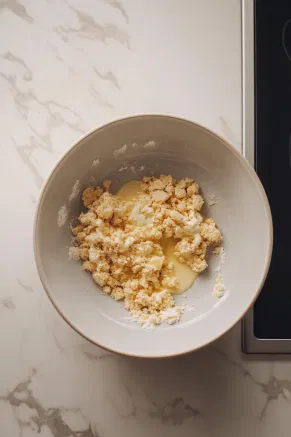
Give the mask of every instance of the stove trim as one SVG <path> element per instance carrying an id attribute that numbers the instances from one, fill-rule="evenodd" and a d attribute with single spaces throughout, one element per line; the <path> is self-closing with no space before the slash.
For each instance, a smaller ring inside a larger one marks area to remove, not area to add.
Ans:
<path id="1" fill-rule="evenodd" d="M 243 153 L 253 167 L 255 164 L 255 145 L 254 141 L 255 127 L 254 85 L 255 76 L 254 67 L 254 2 L 259 0 L 242 0 L 242 68 L 242 94 L 243 98 L 242 119 L 243 147 Z M 254 326 L 253 319 L 254 313 L 252 308 L 246 314 L 242 321 L 242 351 L 248 354 L 255 354 L 253 353 L 266 354 L 291 353 L 291 339 L 260 339 L 254 336 Z"/>

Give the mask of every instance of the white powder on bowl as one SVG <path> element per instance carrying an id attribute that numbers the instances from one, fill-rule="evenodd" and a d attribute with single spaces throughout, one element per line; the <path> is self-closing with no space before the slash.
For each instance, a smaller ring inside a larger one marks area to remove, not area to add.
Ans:
<path id="1" fill-rule="evenodd" d="M 95 159 L 94 161 L 93 159 L 92 166 L 93 167 L 97 167 L 100 163 L 100 159 Z"/>
<path id="2" fill-rule="evenodd" d="M 68 217 L 68 211 L 66 205 L 64 205 L 66 204 L 62 205 L 58 212 L 57 219 L 57 225 L 60 227 L 64 226 L 67 221 Z"/>
<path id="3" fill-rule="evenodd" d="M 69 198 L 69 203 L 70 203 L 79 195 L 80 191 L 80 181 L 78 180 L 76 180 L 72 188 Z"/>
<path id="4" fill-rule="evenodd" d="M 127 149 L 127 145 L 125 143 L 124 145 L 120 147 L 120 148 L 113 151 L 113 155 L 115 158 L 119 156 L 120 155 L 125 153 Z"/>

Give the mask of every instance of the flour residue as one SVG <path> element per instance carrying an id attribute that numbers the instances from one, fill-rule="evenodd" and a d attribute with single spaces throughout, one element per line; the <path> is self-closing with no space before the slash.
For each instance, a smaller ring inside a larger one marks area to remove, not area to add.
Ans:
<path id="1" fill-rule="evenodd" d="M 142 165 L 138 167 L 134 166 L 136 165 L 131 165 L 130 168 L 131 172 L 135 174 L 140 173 L 143 171 L 144 171 L 145 167 L 146 166 Z"/>
<path id="2" fill-rule="evenodd" d="M 177 322 L 182 314 L 183 314 L 183 309 L 180 307 L 176 306 L 174 307 L 170 307 L 160 312 L 160 314 L 162 322 L 166 323 L 171 325 Z"/>
<path id="3" fill-rule="evenodd" d="M 213 254 L 219 256 L 219 263 L 215 270 L 215 272 L 221 272 L 223 266 L 226 259 L 226 255 L 225 251 L 223 247 L 218 247 L 213 250 Z"/>
<path id="4" fill-rule="evenodd" d="M 116 158 L 121 155 L 125 153 L 127 149 L 127 145 L 125 143 L 124 145 L 120 147 L 120 148 L 113 151 L 113 156 Z"/>
<path id="5" fill-rule="evenodd" d="M 225 287 L 222 275 L 220 274 L 222 273 L 218 273 L 218 274 L 216 277 L 215 282 L 212 293 L 213 297 L 218 298 L 218 299 L 222 297 L 223 296 L 225 291 Z"/>
<path id="6" fill-rule="evenodd" d="M 136 163 L 133 163 L 129 164 L 123 163 L 121 167 L 117 170 L 119 173 L 130 170 L 131 172 L 135 174 L 140 173 L 145 170 L 145 166 L 143 165 L 137 166 Z"/>
<path id="7" fill-rule="evenodd" d="M 129 165 L 124 163 L 118 170 L 118 172 L 122 172 L 128 170 L 129 167 L 127 166 Z"/>
<path id="8" fill-rule="evenodd" d="M 208 201 L 208 205 L 211 206 L 216 205 L 218 203 L 219 199 L 215 194 L 211 194 L 209 197 Z"/>
<path id="9" fill-rule="evenodd" d="M 100 159 L 95 159 L 94 161 L 93 159 L 92 166 L 93 167 L 97 167 L 100 163 Z"/>
<path id="10" fill-rule="evenodd" d="M 132 148 L 138 148 L 151 149 L 155 148 L 157 144 L 156 143 L 154 140 L 150 140 L 142 144 L 140 144 L 136 142 L 133 142 L 131 145 Z M 115 159 L 116 158 L 126 152 L 128 148 L 128 146 L 129 145 L 125 144 L 124 145 L 117 149 L 113 151 L 113 155 Z"/>
<path id="11" fill-rule="evenodd" d="M 70 203 L 79 195 L 80 191 L 80 181 L 78 180 L 76 180 L 72 188 L 69 198 L 69 203 Z"/>
<path id="12" fill-rule="evenodd" d="M 93 186 L 96 185 L 97 182 L 95 177 L 94 176 L 90 176 L 89 180 L 91 185 Z"/>
<path id="13" fill-rule="evenodd" d="M 190 305 L 186 304 L 182 306 L 183 310 L 184 313 L 191 312 L 195 309 L 195 305 L 193 304 Z"/>
<path id="14" fill-rule="evenodd" d="M 66 205 L 62 205 L 58 212 L 57 219 L 57 223 L 58 227 L 60 227 L 64 226 L 67 221 L 68 217 L 68 211 Z"/>
<path id="15" fill-rule="evenodd" d="M 221 273 L 222 268 L 226 258 L 226 254 L 224 248 L 222 247 L 218 247 L 213 250 L 213 253 L 218 256 L 219 256 L 219 263 L 215 270 L 217 273 L 215 280 L 215 284 L 214 285 L 212 294 L 213 296 L 214 297 L 219 299 L 220 298 L 224 295 L 226 290 L 222 274 Z"/>
<path id="16" fill-rule="evenodd" d="M 169 309 L 162 311 L 162 323 L 173 324 L 177 322 L 177 315 L 194 311 L 196 307 L 194 304 L 185 304 L 179 307 L 167 308 Z M 152 314 L 148 319 L 142 326 L 142 328 L 148 331 L 152 331 L 158 328 L 159 325 L 156 324 L 156 316 Z M 132 323 L 136 322 L 136 318 L 131 315 L 127 316 L 121 318 L 121 320 L 127 322 Z M 186 297 L 187 296 L 181 296 Z"/>
<path id="17" fill-rule="evenodd" d="M 60 208 L 57 215 L 57 223 L 58 227 L 61 227 L 65 225 L 68 219 L 68 211 L 67 207 L 64 203 Z M 68 201 L 69 201 L 69 204 L 74 200 L 76 199 L 80 192 L 80 181 L 76 180 L 71 190 Z"/>
<path id="18" fill-rule="evenodd" d="M 141 147 L 146 148 L 155 148 L 156 144 L 156 142 L 152 140 L 148 141 Z"/>
<path id="19" fill-rule="evenodd" d="M 142 328 L 149 331 L 152 331 L 156 329 L 158 325 L 155 324 L 156 317 L 154 316 L 155 317 L 150 316 L 146 322 L 142 325 Z M 136 322 L 136 318 L 131 315 L 130 316 L 126 316 L 121 318 L 121 320 L 127 322 L 132 323 Z"/>
<path id="20" fill-rule="evenodd" d="M 133 142 L 131 145 L 132 148 L 143 148 L 148 149 L 155 148 L 157 144 L 156 143 L 154 140 L 150 140 L 144 143 L 145 144 L 140 144 L 136 142 Z"/>
<path id="21" fill-rule="evenodd" d="M 156 323 L 156 316 L 154 315 L 150 315 L 146 321 L 142 326 L 142 328 L 146 330 L 151 331 L 155 330 L 157 326 Z"/>

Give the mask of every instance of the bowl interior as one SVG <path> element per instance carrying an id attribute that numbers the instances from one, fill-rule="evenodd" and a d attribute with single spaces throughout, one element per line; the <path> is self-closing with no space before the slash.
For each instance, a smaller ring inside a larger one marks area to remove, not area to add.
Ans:
<path id="1" fill-rule="evenodd" d="M 66 153 L 51 174 L 42 192 L 37 212 L 35 228 L 35 249 L 37 266 L 44 286 L 54 304 L 63 317 L 79 332 L 93 342 L 109 349 L 134 356 L 158 357 L 180 354 L 200 347 L 214 340 L 236 323 L 252 303 L 261 287 L 268 268 L 271 252 L 272 237 L 269 207 L 262 187 L 252 169 L 240 154 L 218 137 L 201 126 L 179 119 L 163 116 L 141 116 L 117 121 L 101 128 L 88 135 Z M 169 174 L 178 179 L 188 176 L 194 178 L 200 185 L 206 201 L 202 215 L 210 216 L 215 220 L 223 234 L 226 257 L 222 272 L 227 291 L 221 300 L 215 299 L 212 294 L 218 260 L 213 257 L 209 260 L 209 268 L 199 276 L 192 288 L 176 298 L 177 302 L 188 304 L 187 309 L 179 323 L 171 326 L 163 325 L 152 331 L 148 331 L 127 320 L 128 314 L 123 305 L 102 294 L 88 273 L 82 271 L 78 262 L 69 260 L 68 248 L 71 244 L 70 225 L 82 210 L 81 191 L 90 184 L 101 184 L 104 179 L 111 179 L 113 183 L 112 190 L 117 190 L 124 182 L 153 174 Z M 218 198 L 217 204 L 208 207 L 207 202 L 213 194 Z"/>

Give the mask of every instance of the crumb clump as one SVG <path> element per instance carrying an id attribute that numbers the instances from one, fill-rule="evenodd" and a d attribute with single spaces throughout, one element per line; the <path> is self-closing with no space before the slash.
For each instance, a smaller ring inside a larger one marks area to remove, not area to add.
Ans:
<path id="1" fill-rule="evenodd" d="M 219 246 L 222 241 L 222 236 L 214 221 L 210 218 L 204 220 L 201 213 L 204 200 L 199 191 L 199 186 L 193 179 L 187 178 L 177 181 L 169 175 L 162 175 L 158 177 L 144 177 L 141 186 L 142 192 L 136 199 L 124 200 L 110 193 L 111 181 L 103 181 L 103 187 L 89 187 L 84 190 L 81 200 L 88 211 L 80 214 L 77 226 L 72 229 L 75 246 L 69 249 L 69 254 L 73 260 L 81 260 L 83 269 L 91 273 L 94 281 L 102 288 L 103 292 L 118 301 L 123 300 L 126 308 L 140 325 L 147 328 L 164 323 L 173 324 L 179 320 L 183 312 L 183 308 L 176 305 L 173 293 L 179 281 L 173 274 L 173 265 L 166 260 L 161 243 L 164 239 L 174 239 L 176 243 L 174 255 L 183 263 L 189 266 L 197 275 L 207 268 L 206 254 L 209 246 Z"/>

